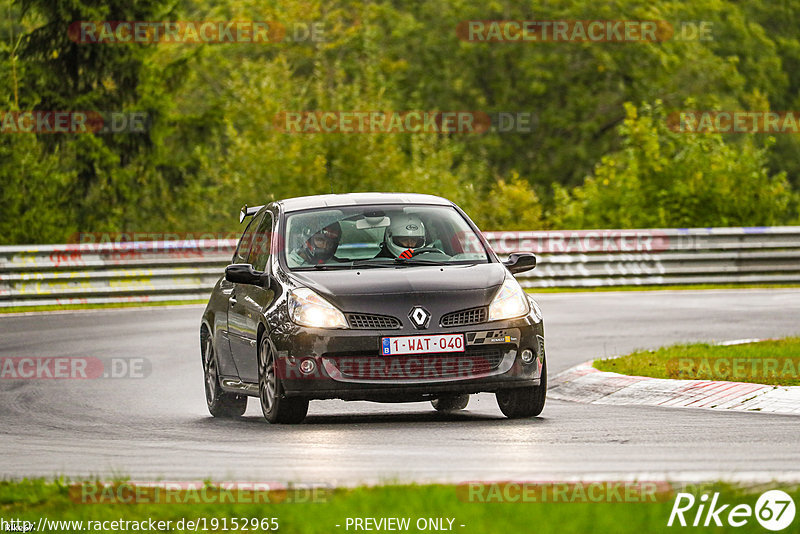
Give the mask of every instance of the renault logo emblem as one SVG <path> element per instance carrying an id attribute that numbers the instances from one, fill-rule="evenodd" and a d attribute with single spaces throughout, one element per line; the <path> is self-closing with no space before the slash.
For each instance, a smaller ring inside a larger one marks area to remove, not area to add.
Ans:
<path id="1" fill-rule="evenodd" d="M 430 321 L 431 315 L 428 311 L 421 307 L 417 306 L 412 308 L 408 316 L 412 323 L 418 329 L 423 329 L 427 328 Z"/>

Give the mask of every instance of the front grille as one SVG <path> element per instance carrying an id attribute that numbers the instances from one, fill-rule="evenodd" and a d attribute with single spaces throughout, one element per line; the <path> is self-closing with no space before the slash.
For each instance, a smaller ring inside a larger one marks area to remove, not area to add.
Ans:
<path id="1" fill-rule="evenodd" d="M 442 353 L 396 356 L 368 355 L 358 355 L 328 354 L 324 355 L 338 370 L 343 378 L 361 380 L 395 380 L 461 378 L 468 378 L 497 370 L 503 359 L 504 349 L 501 345 L 496 347 L 469 347 L 465 353 Z"/>
<path id="2" fill-rule="evenodd" d="M 398 329 L 401 327 L 400 321 L 394 317 L 368 314 L 348 314 L 347 317 L 350 328 L 355 329 L 370 329 L 375 330 Z"/>
<path id="3" fill-rule="evenodd" d="M 481 307 L 479 308 L 475 308 L 453 312 L 444 315 L 441 320 L 441 326 L 446 327 L 464 326 L 478 324 L 486 322 L 487 315 L 487 311 L 485 307 Z"/>

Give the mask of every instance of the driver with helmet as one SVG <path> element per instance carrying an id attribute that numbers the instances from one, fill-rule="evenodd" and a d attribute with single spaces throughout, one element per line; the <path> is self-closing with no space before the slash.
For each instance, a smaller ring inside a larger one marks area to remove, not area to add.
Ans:
<path id="1" fill-rule="evenodd" d="M 411 258 L 414 254 L 414 249 L 418 249 L 425 246 L 426 237 L 424 224 L 418 216 L 410 214 L 405 214 L 393 218 L 390 225 L 385 232 L 384 241 L 379 252 L 375 257 L 394 258 L 402 258 L 406 259 Z"/>
<path id="2" fill-rule="evenodd" d="M 332 261 L 336 262 L 341 261 L 334 255 L 340 243 L 341 237 L 341 227 L 339 222 L 334 222 L 322 228 L 313 234 L 299 247 L 289 254 L 289 259 L 296 265 L 317 265 Z"/>

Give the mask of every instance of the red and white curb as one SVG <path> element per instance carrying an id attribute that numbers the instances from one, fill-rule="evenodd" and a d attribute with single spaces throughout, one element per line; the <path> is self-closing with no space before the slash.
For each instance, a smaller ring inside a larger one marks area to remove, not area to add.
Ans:
<path id="1" fill-rule="evenodd" d="M 664 379 L 625 375 L 597 370 L 592 365 L 591 360 L 559 374 L 552 379 L 548 391 L 548 398 L 584 403 L 614 405 L 638 405 L 747 411 L 783 414 L 800 414 L 800 386 L 776 386 L 748 383 L 721 381 Z"/>

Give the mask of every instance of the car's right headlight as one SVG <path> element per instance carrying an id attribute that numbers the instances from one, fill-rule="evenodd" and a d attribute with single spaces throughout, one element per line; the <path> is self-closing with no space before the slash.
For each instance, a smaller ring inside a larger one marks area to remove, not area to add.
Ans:
<path id="1" fill-rule="evenodd" d="M 519 283 L 513 278 L 507 278 L 494 298 L 489 307 L 489 321 L 517 318 L 525 315 L 529 312 L 527 295 L 521 287 Z"/>
<path id="2" fill-rule="evenodd" d="M 347 320 L 341 311 L 315 292 L 308 288 L 298 288 L 289 292 L 287 304 L 290 318 L 294 323 L 303 326 L 321 328 L 348 328 Z"/>

